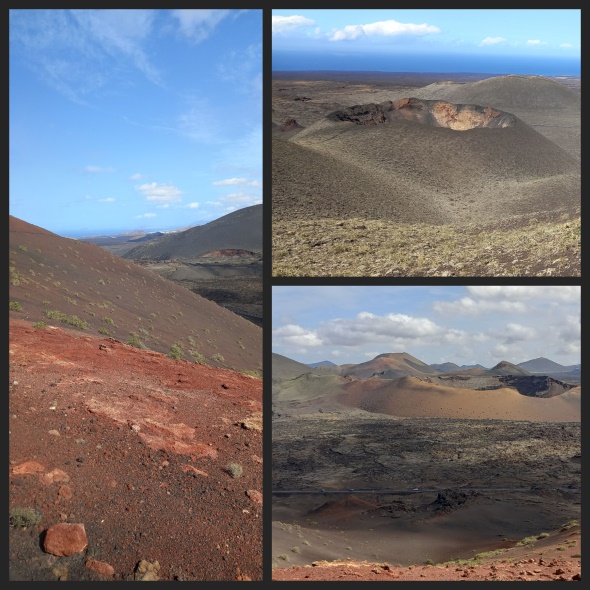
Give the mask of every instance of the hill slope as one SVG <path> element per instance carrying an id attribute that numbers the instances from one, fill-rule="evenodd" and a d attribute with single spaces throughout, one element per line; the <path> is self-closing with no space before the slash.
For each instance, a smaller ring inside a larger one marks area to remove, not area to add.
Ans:
<path id="1" fill-rule="evenodd" d="M 213 250 L 244 250 L 254 252 L 262 252 L 262 204 L 240 209 L 206 224 L 156 238 L 125 252 L 124 257 L 128 259 L 139 259 L 162 260 L 177 258 L 192 258 Z"/>
<path id="2" fill-rule="evenodd" d="M 133 341 L 137 345 L 167 354 L 174 343 L 179 345 L 181 358 L 237 370 L 261 371 L 262 358 L 261 348 L 262 332 L 260 328 L 235 314 L 131 262 L 113 255 L 96 245 L 62 237 L 11 216 L 9 223 L 9 244 L 11 317 L 57 325 L 70 325 L 89 334 L 110 336 L 122 342 Z"/>
<path id="3" fill-rule="evenodd" d="M 90 335 L 69 327 L 33 328 L 29 322 L 16 319 L 10 321 L 9 360 L 10 401 L 9 476 L 8 500 L 11 512 L 28 508 L 38 515 L 38 526 L 10 526 L 9 577 L 11 581 L 118 581 L 149 580 L 137 571 L 142 559 L 158 565 L 151 580 L 259 580 L 262 576 L 262 436 L 261 432 L 262 380 L 231 371 L 175 360 L 156 352 L 138 349 L 104 336 Z M 67 557 L 56 557 L 43 549 L 49 527 L 83 525 L 88 544 Z M 226 469 L 231 462 L 242 466 L 242 475 L 235 479 Z"/>

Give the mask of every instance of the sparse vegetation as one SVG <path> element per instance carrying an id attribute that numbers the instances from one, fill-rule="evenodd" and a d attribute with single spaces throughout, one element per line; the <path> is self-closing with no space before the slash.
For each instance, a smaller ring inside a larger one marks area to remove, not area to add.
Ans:
<path id="1" fill-rule="evenodd" d="M 205 356 L 194 350 L 189 350 L 188 352 L 191 357 L 195 363 L 200 364 L 207 365 L 207 360 Z"/>
<path id="2" fill-rule="evenodd" d="M 301 549 L 297 546 L 295 546 L 290 550 L 294 553 L 299 554 L 301 553 Z"/>
<path id="3" fill-rule="evenodd" d="M 112 336 L 111 335 L 107 329 L 103 327 L 100 327 L 98 330 L 99 333 L 103 335 L 110 336 Z"/>
<path id="4" fill-rule="evenodd" d="M 45 316 L 50 319 L 58 320 L 62 322 L 85 330 L 90 328 L 89 324 L 84 320 L 75 315 L 71 315 L 69 316 L 66 314 L 57 310 L 45 310 Z"/>
<path id="5" fill-rule="evenodd" d="M 18 507 L 12 509 L 10 512 L 9 521 L 11 526 L 16 528 L 19 527 L 28 527 L 37 525 L 40 523 L 42 516 L 38 511 L 32 508 L 22 508 Z"/>
<path id="6" fill-rule="evenodd" d="M 211 359 L 215 361 L 220 363 L 224 363 L 225 361 L 225 359 L 221 354 L 217 353 L 213 355 L 212 355 Z"/>
<path id="7" fill-rule="evenodd" d="M 225 467 L 226 472 L 230 474 L 232 478 L 238 478 L 242 475 L 243 471 L 243 467 L 240 465 L 236 463 L 230 463 Z"/>
<path id="8" fill-rule="evenodd" d="M 134 347 L 142 349 L 146 349 L 147 348 L 136 333 L 131 331 L 127 344 Z"/>
<path id="9" fill-rule="evenodd" d="M 103 319 L 103 322 L 112 325 L 114 325 L 114 323 L 113 319 L 107 316 L 106 315 Z"/>
<path id="10" fill-rule="evenodd" d="M 9 304 L 9 309 L 12 311 L 22 311 L 22 305 L 17 301 L 10 301 Z"/>
<path id="11" fill-rule="evenodd" d="M 170 350 L 167 356 L 172 359 L 176 360 L 184 358 L 184 354 L 181 346 L 179 343 L 175 343 L 171 345 Z"/>
<path id="12" fill-rule="evenodd" d="M 45 329 L 47 326 L 46 322 L 41 320 L 42 321 L 35 322 L 33 325 L 34 328 L 43 329 Z"/>
<path id="13" fill-rule="evenodd" d="M 272 270 L 273 276 L 574 276 L 580 276 L 581 226 L 580 217 L 564 220 L 557 217 L 536 222 L 532 227 L 526 218 L 508 227 L 479 225 L 472 223 L 461 226 L 443 226 L 423 224 L 403 224 L 381 220 L 361 219 L 297 221 L 273 221 L 273 249 Z"/>

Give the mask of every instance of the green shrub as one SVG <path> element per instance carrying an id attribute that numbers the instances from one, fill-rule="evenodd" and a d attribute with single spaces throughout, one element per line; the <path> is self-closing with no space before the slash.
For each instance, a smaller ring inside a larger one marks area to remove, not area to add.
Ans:
<path id="1" fill-rule="evenodd" d="M 36 328 L 43 329 L 47 327 L 46 322 L 42 321 L 38 321 L 33 324 L 33 327 Z"/>
<path id="2" fill-rule="evenodd" d="M 226 472 L 230 474 L 233 478 L 238 478 L 242 475 L 243 471 L 243 470 L 242 466 L 236 463 L 230 463 L 225 467 Z"/>
<path id="3" fill-rule="evenodd" d="M 19 250 L 24 251 L 28 251 L 28 248 L 26 246 L 22 245 L 18 246 Z"/>
<path id="4" fill-rule="evenodd" d="M 110 336 L 110 334 L 106 328 L 102 327 L 101 326 L 98 330 L 99 333 L 108 336 Z"/>
<path id="5" fill-rule="evenodd" d="M 40 513 L 34 509 L 30 508 L 13 508 L 10 512 L 9 522 L 12 527 L 28 527 L 38 525 L 42 517 Z"/>
<path id="6" fill-rule="evenodd" d="M 213 360 L 221 363 L 225 362 L 225 360 L 223 356 L 221 354 L 217 353 L 210 358 Z"/>
<path id="7" fill-rule="evenodd" d="M 104 316 L 106 317 L 103 318 L 103 322 L 112 325 L 114 325 L 114 320 L 113 322 L 112 318 Z"/>
<path id="8" fill-rule="evenodd" d="M 21 311 L 22 309 L 22 305 L 17 301 L 10 301 L 9 304 L 9 309 L 12 311 Z"/>
<path id="9" fill-rule="evenodd" d="M 250 370 L 242 370 L 241 373 L 257 378 L 262 378 L 260 374 L 256 371 Z"/>
<path id="10" fill-rule="evenodd" d="M 188 352 L 192 358 L 195 363 L 200 364 L 206 365 L 207 364 L 205 356 L 194 350 L 189 350 Z"/>
<path id="11" fill-rule="evenodd" d="M 181 359 L 183 359 L 184 355 L 183 351 L 180 344 L 179 343 L 175 343 L 171 345 L 170 350 L 167 356 L 172 359 L 176 360 Z"/>
<path id="12" fill-rule="evenodd" d="M 137 348 L 143 349 L 147 348 L 143 342 L 140 339 L 136 333 L 132 332 L 131 331 L 127 344 Z"/>

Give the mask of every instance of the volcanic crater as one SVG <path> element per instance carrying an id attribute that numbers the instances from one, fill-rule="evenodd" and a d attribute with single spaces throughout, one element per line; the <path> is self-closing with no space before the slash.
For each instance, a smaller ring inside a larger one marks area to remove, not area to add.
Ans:
<path id="1" fill-rule="evenodd" d="M 346 121 L 361 125 L 374 125 L 386 123 L 392 120 L 401 120 L 412 121 L 434 127 L 441 127 L 459 131 L 463 131 L 478 128 L 502 128 L 515 126 L 516 116 L 490 107 L 473 104 L 455 104 L 441 100 L 425 100 L 413 97 L 378 103 L 373 103 L 358 105 L 335 111 L 327 115 L 328 119 L 334 121 Z"/>

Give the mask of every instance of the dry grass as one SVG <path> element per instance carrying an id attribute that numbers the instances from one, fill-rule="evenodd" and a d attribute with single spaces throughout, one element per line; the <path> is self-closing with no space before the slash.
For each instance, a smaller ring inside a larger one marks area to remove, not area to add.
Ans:
<path id="1" fill-rule="evenodd" d="M 532 216 L 523 216 L 510 221 L 492 225 L 470 224 L 463 226 L 416 224 L 402 224 L 381 220 L 349 219 L 339 221 L 327 219 L 273 222 L 273 276 L 479 276 L 580 276 L 580 217 L 578 211 L 573 217 L 567 213 L 539 219 Z"/>

